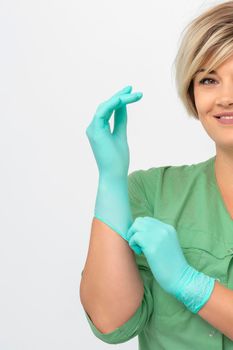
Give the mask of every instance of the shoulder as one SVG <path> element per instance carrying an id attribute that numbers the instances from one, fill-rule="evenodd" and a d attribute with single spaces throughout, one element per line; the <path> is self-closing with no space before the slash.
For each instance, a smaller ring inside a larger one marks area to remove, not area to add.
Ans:
<path id="1" fill-rule="evenodd" d="M 171 183 L 173 186 L 177 183 L 188 182 L 198 178 L 200 174 L 205 173 L 205 170 L 214 157 L 209 159 L 198 163 L 185 164 L 179 165 L 165 165 L 144 169 L 140 169 L 132 171 L 128 176 L 129 186 L 134 187 L 140 188 L 146 192 L 151 192 L 157 186 L 161 185 L 165 183 Z"/>

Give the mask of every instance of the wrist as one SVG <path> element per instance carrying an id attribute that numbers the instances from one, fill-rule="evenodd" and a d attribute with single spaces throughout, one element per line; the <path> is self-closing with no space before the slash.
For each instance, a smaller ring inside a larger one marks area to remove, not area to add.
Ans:
<path id="1" fill-rule="evenodd" d="M 123 176 L 117 176 L 113 174 L 99 174 L 99 185 L 103 185 L 104 186 L 108 185 L 108 184 L 112 186 L 112 185 L 117 186 L 125 185 L 128 181 L 128 179 L 127 174 Z"/>
<path id="2" fill-rule="evenodd" d="M 211 295 L 214 288 L 215 279 L 203 273 L 198 271 L 194 268 L 189 265 L 188 266 L 181 277 L 179 281 L 178 286 L 174 295 L 177 299 L 183 303 L 191 312 L 196 313 L 202 308 L 209 299 Z"/>
<path id="3" fill-rule="evenodd" d="M 132 216 L 129 200 L 128 193 L 128 182 L 127 177 L 123 178 L 124 177 L 115 178 L 117 177 L 111 177 L 104 175 L 99 177 L 99 181 L 94 212 L 94 216 L 106 224 L 119 234 L 126 240 L 126 234 L 133 221 Z"/>

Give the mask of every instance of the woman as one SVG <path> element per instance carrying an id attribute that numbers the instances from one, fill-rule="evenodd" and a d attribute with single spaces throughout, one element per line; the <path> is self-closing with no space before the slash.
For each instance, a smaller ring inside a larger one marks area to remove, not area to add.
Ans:
<path id="1" fill-rule="evenodd" d="M 233 144 L 233 119 L 227 119 L 229 115 L 233 116 L 233 1 L 228 1 L 210 9 L 192 21 L 187 28 L 176 57 L 176 80 L 179 95 L 185 106 L 189 115 L 199 120 L 216 145 L 216 155 L 205 161 L 197 164 L 178 166 L 165 166 L 135 171 L 128 175 L 129 155 L 126 132 L 127 116 L 126 104 L 139 101 L 142 93 L 131 93 L 132 87 L 127 87 L 99 106 L 92 121 L 86 131 L 99 169 L 99 181 L 87 260 L 82 275 L 80 287 L 80 297 L 87 319 L 94 334 L 106 343 L 114 344 L 124 342 L 138 335 L 140 350 L 177 349 L 181 350 L 194 349 L 233 349 Z M 109 120 L 114 110 L 114 129 L 111 134 Z"/>

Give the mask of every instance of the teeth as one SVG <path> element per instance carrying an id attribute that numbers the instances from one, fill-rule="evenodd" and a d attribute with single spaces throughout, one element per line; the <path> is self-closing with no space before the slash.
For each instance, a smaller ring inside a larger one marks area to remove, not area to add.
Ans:
<path id="1" fill-rule="evenodd" d="M 220 119 L 233 119 L 233 116 L 221 116 Z"/>

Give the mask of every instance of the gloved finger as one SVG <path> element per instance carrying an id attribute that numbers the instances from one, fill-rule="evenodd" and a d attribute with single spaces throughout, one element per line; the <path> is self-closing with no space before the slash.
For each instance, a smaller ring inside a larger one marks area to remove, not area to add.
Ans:
<path id="1" fill-rule="evenodd" d="M 137 217 L 126 233 L 126 239 L 129 241 L 132 236 L 133 235 L 138 231 L 139 231 L 143 224 L 143 218 L 141 217 Z"/>
<path id="2" fill-rule="evenodd" d="M 126 233 L 126 236 L 125 234 L 127 241 L 129 241 L 133 234 L 134 235 L 137 231 L 137 229 L 136 229 L 134 224 L 132 224 Z"/>
<path id="3" fill-rule="evenodd" d="M 143 229 L 145 224 L 145 217 L 137 217 L 134 221 L 132 225 L 131 225 L 126 233 L 126 239 L 129 240 L 133 234 L 134 234 L 138 231 Z"/>
<path id="4" fill-rule="evenodd" d="M 137 101 L 142 98 L 143 94 L 142 92 L 137 92 L 129 94 L 124 94 L 119 97 L 122 102 L 122 104 L 128 104 L 133 103 Z"/>
<path id="5" fill-rule="evenodd" d="M 115 96 L 119 96 L 126 93 L 131 93 L 132 89 L 132 86 L 130 85 L 128 86 L 127 86 L 117 92 L 113 95 L 112 95 L 111 99 L 112 98 Z"/>
<path id="6" fill-rule="evenodd" d="M 140 247 L 141 251 L 143 247 L 142 248 L 142 243 L 140 239 L 141 235 L 139 232 L 136 232 L 129 240 L 128 242 L 131 248 L 132 247 L 136 247 L 134 246 Z"/>
<path id="7" fill-rule="evenodd" d="M 120 96 L 115 96 L 110 99 L 99 105 L 96 111 L 93 121 L 97 123 L 97 125 L 104 126 L 104 124 L 108 123 L 109 120 L 114 110 L 121 107 L 126 104 L 135 102 L 141 98 L 142 97 L 142 93 L 136 93 L 138 92 L 131 94 L 124 94 Z"/>
<path id="8" fill-rule="evenodd" d="M 121 138 L 126 138 L 127 134 L 126 132 L 127 120 L 127 112 L 126 105 L 123 105 L 123 106 L 115 110 L 114 117 L 114 125 L 113 134 L 116 135 Z M 116 96 L 120 96 L 126 93 L 131 93 L 132 89 L 132 86 L 126 86 L 126 87 L 119 91 L 114 95 L 112 97 Z"/>
<path id="9" fill-rule="evenodd" d="M 122 107 L 115 110 L 114 117 L 114 125 L 113 134 L 118 136 L 122 138 L 128 136 L 126 135 L 127 117 L 127 112 L 126 105 L 123 105 Z M 111 97 L 118 96 L 118 97 L 121 96 L 123 94 L 127 93 L 131 93 L 132 89 L 132 86 L 126 86 L 126 87 L 119 91 L 114 95 Z"/>
<path id="10" fill-rule="evenodd" d="M 139 255 L 143 253 L 142 252 L 141 248 L 137 245 L 132 245 L 130 246 L 133 251 L 137 254 Z"/>
<path id="11" fill-rule="evenodd" d="M 127 137 L 127 110 L 126 105 L 124 105 L 116 110 L 115 109 L 114 118 L 114 124 L 113 135 L 114 135 L 121 138 L 122 139 L 126 139 Z"/>

